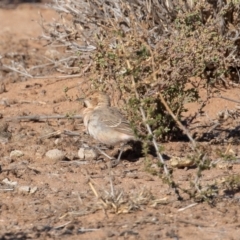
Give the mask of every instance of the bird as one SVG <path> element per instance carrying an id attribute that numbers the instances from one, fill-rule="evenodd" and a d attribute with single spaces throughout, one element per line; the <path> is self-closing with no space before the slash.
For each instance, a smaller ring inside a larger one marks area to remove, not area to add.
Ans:
<path id="1" fill-rule="evenodd" d="M 111 106 L 109 96 L 105 92 L 95 91 L 94 92 L 86 96 L 83 100 L 85 107 L 82 111 L 84 125 L 87 131 L 93 138 L 99 142 L 110 146 L 114 146 L 120 143 L 120 152 L 114 166 L 118 165 L 120 161 L 123 150 L 126 143 L 132 140 L 135 140 L 135 136 L 133 131 L 128 121 L 123 115 L 118 108 Z M 98 150 L 106 156 L 113 159 L 99 149 Z"/>

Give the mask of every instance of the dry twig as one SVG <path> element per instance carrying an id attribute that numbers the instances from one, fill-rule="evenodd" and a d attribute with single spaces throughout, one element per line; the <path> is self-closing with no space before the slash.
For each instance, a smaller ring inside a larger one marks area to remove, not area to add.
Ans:
<path id="1" fill-rule="evenodd" d="M 15 120 L 23 121 L 21 120 L 28 121 L 43 121 L 53 119 L 82 119 L 82 116 L 80 115 L 75 115 L 71 116 L 61 115 L 48 116 L 42 115 L 31 115 L 29 116 L 21 116 L 12 118 L 8 117 L 4 120 L 9 121 L 17 121 Z"/>

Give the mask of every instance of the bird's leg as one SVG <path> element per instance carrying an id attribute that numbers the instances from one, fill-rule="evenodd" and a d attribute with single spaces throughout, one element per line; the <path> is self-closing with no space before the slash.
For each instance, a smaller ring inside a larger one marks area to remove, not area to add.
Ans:
<path id="1" fill-rule="evenodd" d="M 125 143 L 121 143 L 120 148 L 120 152 L 116 161 L 113 161 L 112 167 L 113 167 L 117 166 L 120 162 L 123 151 L 124 151 Z"/>
<path id="2" fill-rule="evenodd" d="M 115 159 L 111 157 L 98 147 L 96 146 L 94 147 L 103 155 L 111 160 Z"/>
<path id="3" fill-rule="evenodd" d="M 98 147 L 96 145 L 95 147 L 100 153 L 106 157 L 111 160 L 111 167 L 115 167 L 116 166 L 120 163 L 122 154 L 124 150 L 125 146 L 125 143 L 121 143 L 120 146 L 120 153 L 118 154 L 118 158 L 116 159 L 110 156 Z"/>
<path id="4" fill-rule="evenodd" d="M 95 147 L 101 154 L 110 159 L 110 164 L 108 164 L 109 173 L 111 172 L 111 168 L 117 166 L 120 161 L 120 160 L 122 153 L 122 149 L 117 160 L 115 158 L 111 157 L 98 147 L 96 145 Z"/>

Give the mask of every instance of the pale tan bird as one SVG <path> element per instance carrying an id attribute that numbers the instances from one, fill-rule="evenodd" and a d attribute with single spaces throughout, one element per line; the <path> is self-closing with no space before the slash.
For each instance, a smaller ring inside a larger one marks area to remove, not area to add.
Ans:
<path id="1" fill-rule="evenodd" d="M 133 130 L 131 128 L 129 123 L 126 119 L 118 109 L 110 106 L 110 99 L 108 95 L 102 92 L 94 92 L 86 97 L 84 100 L 86 107 L 82 110 L 84 124 L 89 134 L 98 141 L 104 144 L 113 146 L 121 142 L 121 147 L 119 155 L 115 165 L 117 165 L 120 161 L 121 156 L 123 151 L 123 147 L 126 142 L 130 141 L 135 139 Z"/>

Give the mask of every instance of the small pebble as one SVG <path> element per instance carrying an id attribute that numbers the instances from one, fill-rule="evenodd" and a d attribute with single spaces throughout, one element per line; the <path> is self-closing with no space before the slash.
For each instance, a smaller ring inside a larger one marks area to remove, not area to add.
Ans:
<path id="1" fill-rule="evenodd" d="M 85 148 L 83 147 L 79 149 L 78 153 L 78 157 L 83 160 L 92 160 L 97 158 L 98 154 L 91 148 Z"/>
<path id="2" fill-rule="evenodd" d="M 54 142 L 55 145 L 59 145 L 60 141 L 60 138 L 57 138 Z"/>
<path id="3" fill-rule="evenodd" d="M 17 186 L 17 182 L 11 181 L 7 178 L 6 178 L 2 180 L 2 183 L 6 184 L 13 187 Z"/>
<path id="4" fill-rule="evenodd" d="M 58 149 L 54 149 L 47 151 L 46 154 L 45 154 L 48 159 L 56 161 L 60 161 L 64 159 L 65 155 L 66 154 L 62 151 Z"/>
<path id="5" fill-rule="evenodd" d="M 31 194 L 35 193 L 38 189 L 36 186 L 32 188 L 31 187 L 30 192 Z"/>
<path id="6" fill-rule="evenodd" d="M 22 151 L 18 150 L 13 150 L 12 152 L 11 150 L 10 157 L 11 158 L 18 158 L 24 155 L 24 153 Z"/>
<path id="7" fill-rule="evenodd" d="M 19 192 L 22 192 L 27 193 L 25 192 L 29 193 L 31 188 L 28 186 L 19 186 L 18 189 Z"/>

